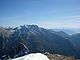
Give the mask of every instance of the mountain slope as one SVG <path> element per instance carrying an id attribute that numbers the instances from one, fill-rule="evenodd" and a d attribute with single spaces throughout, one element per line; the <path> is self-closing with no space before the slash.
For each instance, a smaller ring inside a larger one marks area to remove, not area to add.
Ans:
<path id="1" fill-rule="evenodd" d="M 76 33 L 78 34 L 74 34 L 70 36 L 70 38 L 71 42 L 78 46 L 80 46 L 80 33 Z"/>
<path id="2" fill-rule="evenodd" d="M 69 35 L 63 31 L 55 31 L 51 29 L 50 30 L 51 32 L 60 36 L 67 39 L 71 36 Z"/>
<path id="3" fill-rule="evenodd" d="M 22 56 L 29 53 L 39 52 L 44 53 L 44 52 L 55 53 L 66 55 L 72 55 L 76 57 L 78 56 L 78 54 L 74 47 L 72 43 L 68 42 L 70 41 L 66 39 L 54 33 L 53 33 L 50 31 L 46 29 L 38 27 L 37 25 L 22 25 L 24 26 L 20 26 L 13 29 L 15 31 L 13 32 L 12 32 L 8 38 L 9 40 L 7 43 L 7 51 L 5 48 L 6 53 L 2 54 L 3 53 L 4 52 L 3 49 L 2 50 L 3 52 L 2 51 L 1 54 L 3 55 L 0 56 L 1 58 L 5 58 L 4 56 L 6 55 L 7 57 L 6 58 L 13 58 L 17 57 Z M 3 38 L 2 40 L 4 40 Z"/>
<path id="4" fill-rule="evenodd" d="M 69 40 L 72 42 L 75 47 L 79 52 L 80 54 L 80 33 L 75 34 L 71 35 Z"/>
<path id="5" fill-rule="evenodd" d="M 0 27 L 0 59 L 1 57 L 1 56 L 5 54 L 6 52 L 7 54 L 8 44 L 9 38 L 11 34 L 11 32 L 2 27 Z"/>

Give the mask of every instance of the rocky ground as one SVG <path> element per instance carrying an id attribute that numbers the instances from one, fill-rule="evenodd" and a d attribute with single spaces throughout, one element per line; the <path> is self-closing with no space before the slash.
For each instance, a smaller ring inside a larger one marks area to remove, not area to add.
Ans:
<path id="1" fill-rule="evenodd" d="M 37 53 L 33 53 L 35 54 L 31 54 L 20 57 L 13 59 L 7 59 L 10 60 L 80 60 L 80 59 L 76 59 L 72 56 L 67 56 L 56 54 L 52 54 L 48 53 L 44 55 L 45 54 Z"/>
<path id="2" fill-rule="evenodd" d="M 51 60 L 78 60 L 73 57 L 69 56 L 65 56 L 57 54 L 47 54 L 48 58 Z"/>

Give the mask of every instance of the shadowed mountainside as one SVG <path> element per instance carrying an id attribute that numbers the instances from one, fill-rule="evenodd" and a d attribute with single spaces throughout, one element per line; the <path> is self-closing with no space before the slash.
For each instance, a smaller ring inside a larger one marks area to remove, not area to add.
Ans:
<path id="1" fill-rule="evenodd" d="M 33 53 L 42 52 L 40 53 L 48 52 L 54 54 L 59 54 L 71 56 L 75 56 L 75 57 L 79 58 L 80 55 L 79 54 L 73 45 L 69 40 L 64 38 L 60 36 L 55 33 L 53 33 L 50 31 L 46 29 L 39 27 L 36 25 L 22 25 L 24 26 L 20 26 L 12 29 L 7 29 L 0 27 L 3 29 L 0 29 L 1 30 L 0 37 L 0 44 L 1 42 L 0 46 L 1 50 L 0 48 L 0 58 L 3 59 L 9 58 L 13 58 L 25 55 L 29 53 Z"/>

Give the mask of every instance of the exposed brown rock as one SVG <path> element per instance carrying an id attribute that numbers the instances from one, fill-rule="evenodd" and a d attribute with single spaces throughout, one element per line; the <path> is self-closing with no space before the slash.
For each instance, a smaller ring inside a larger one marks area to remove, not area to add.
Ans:
<path id="1" fill-rule="evenodd" d="M 75 58 L 71 56 L 67 56 L 56 54 L 49 54 L 47 55 L 50 60 L 77 60 Z"/>

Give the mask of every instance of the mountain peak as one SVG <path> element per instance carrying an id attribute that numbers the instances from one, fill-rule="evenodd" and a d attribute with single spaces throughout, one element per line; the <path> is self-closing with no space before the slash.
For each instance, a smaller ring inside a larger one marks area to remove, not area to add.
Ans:
<path id="1" fill-rule="evenodd" d="M 23 27 L 30 29 L 33 28 L 40 28 L 36 25 L 22 25 L 17 28 L 20 29 Z"/>

